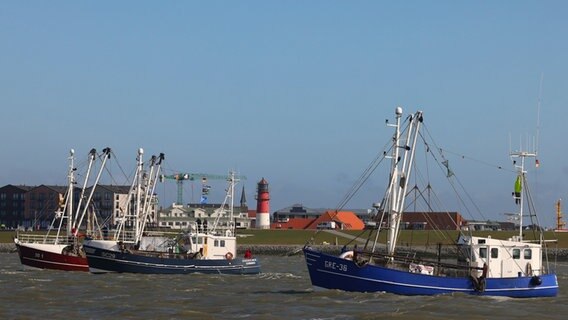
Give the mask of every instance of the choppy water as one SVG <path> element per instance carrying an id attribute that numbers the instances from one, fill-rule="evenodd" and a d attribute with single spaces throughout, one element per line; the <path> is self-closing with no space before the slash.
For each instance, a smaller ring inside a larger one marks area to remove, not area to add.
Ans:
<path id="1" fill-rule="evenodd" d="M 568 263 L 558 264 L 558 275 L 561 288 L 558 298 L 522 299 L 475 297 L 464 295 L 455 295 L 428 297 L 408 297 L 382 293 L 370 294 L 333 291 L 314 291 L 310 284 L 303 257 L 260 256 L 263 274 L 253 276 L 207 275 L 152 275 L 112 274 L 94 275 L 89 273 L 42 270 L 25 270 L 20 264 L 17 254 L 0 253 L 0 319 L 201 319 L 459 319 L 565 319 L 568 314 Z"/>

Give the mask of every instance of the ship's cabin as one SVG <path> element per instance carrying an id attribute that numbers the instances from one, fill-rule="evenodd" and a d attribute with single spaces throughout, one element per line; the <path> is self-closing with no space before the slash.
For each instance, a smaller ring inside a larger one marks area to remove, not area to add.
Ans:
<path id="1" fill-rule="evenodd" d="M 473 275 L 478 277 L 482 275 L 482 270 L 485 264 L 487 267 L 487 278 L 493 278 L 531 276 L 539 275 L 543 273 L 542 266 L 542 248 L 540 244 L 519 241 L 518 237 L 505 240 L 494 239 L 489 236 L 485 237 L 462 236 L 458 240 L 458 247 L 459 253 L 458 264 L 476 268 Z"/>

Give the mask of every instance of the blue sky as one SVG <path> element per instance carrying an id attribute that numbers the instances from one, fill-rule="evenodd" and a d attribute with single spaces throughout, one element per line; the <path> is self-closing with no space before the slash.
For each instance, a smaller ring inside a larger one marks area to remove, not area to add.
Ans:
<path id="1" fill-rule="evenodd" d="M 312 208 L 335 207 L 391 134 L 383 120 L 393 117 L 394 107 L 403 106 L 406 111 L 424 110 L 426 124 L 439 145 L 460 155 L 451 160 L 455 171 L 486 218 L 505 220 L 503 213 L 516 209 L 510 197 L 514 180 L 512 171 L 494 169 L 499 165 L 511 170 L 508 149 L 536 132 L 538 102 L 541 97 L 539 148 L 541 167 L 532 177 L 542 224 L 553 226 L 556 199 L 568 197 L 565 131 L 568 100 L 568 44 L 566 40 L 568 3 L 561 1 L 132 1 L 1 1 L 0 6 L 0 89 L 2 150 L 0 184 L 65 184 L 67 150 L 73 148 L 85 155 L 90 148 L 112 147 L 123 167 L 132 168 L 137 148 L 143 147 L 148 154 L 165 152 L 168 171 L 223 173 L 233 168 L 249 178 L 244 182 L 250 204 L 254 202 L 255 183 L 264 176 L 270 183 L 272 211 L 298 202 Z M 347 207 L 366 209 L 382 195 L 385 182 L 377 179 Z M 158 186 L 163 204 L 175 202 L 175 183 Z"/>

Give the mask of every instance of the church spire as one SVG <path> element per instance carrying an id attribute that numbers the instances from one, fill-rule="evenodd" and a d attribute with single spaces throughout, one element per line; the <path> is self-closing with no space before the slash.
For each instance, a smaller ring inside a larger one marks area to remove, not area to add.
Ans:
<path id="1" fill-rule="evenodd" d="M 245 187 L 243 184 L 242 189 L 240 204 L 241 208 L 247 207 L 247 204 L 245 192 Z"/>

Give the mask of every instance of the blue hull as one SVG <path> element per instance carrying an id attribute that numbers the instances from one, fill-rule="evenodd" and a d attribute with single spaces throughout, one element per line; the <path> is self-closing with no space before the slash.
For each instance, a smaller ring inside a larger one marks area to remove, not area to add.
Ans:
<path id="1" fill-rule="evenodd" d="M 360 292 L 385 292 L 403 295 L 431 295 L 459 293 L 488 296 L 502 296 L 520 298 L 545 297 L 555 297 L 558 293 L 558 282 L 555 274 L 548 274 L 539 276 L 542 282 L 536 286 L 531 277 L 497 278 L 486 278 L 484 290 L 477 290 L 472 280 L 467 277 L 447 277 L 427 275 L 392 269 L 376 265 L 357 266 L 353 261 L 322 253 L 306 247 L 304 253 L 312 285 L 323 288 Z"/>
<path id="2" fill-rule="evenodd" d="M 256 274 L 260 273 L 260 265 L 256 259 L 246 259 L 236 258 L 231 260 L 221 259 L 183 259 L 170 257 L 166 253 L 162 257 L 157 256 L 107 250 L 85 245 L 85 249 L 89 266 L 89 270 L 94 273 L 112 272 L 129 273 L 158 274 L 189 274 L 193 273 L 216 274 Z"/>

